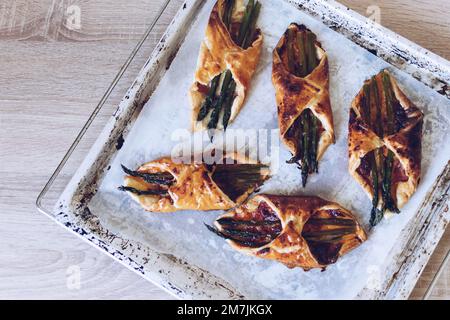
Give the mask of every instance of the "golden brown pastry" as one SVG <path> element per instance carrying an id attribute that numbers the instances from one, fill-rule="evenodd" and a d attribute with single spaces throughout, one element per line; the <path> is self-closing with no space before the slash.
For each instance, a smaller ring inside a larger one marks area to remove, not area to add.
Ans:
<path id="1" fill-rule="evenodd" d="M 303 187 L 306 183 L 308 175 L 314 172 L 318 172 L 318 162 L 329 145 L 335 141 L 332 111 L 330 103 L 329 88 L 329 75 L 327 55 L 313 33 L 304 26 L 293 23 L 288 28 L 273 51 L 273 62 L 272 81 L 275 88 L 278 111 L 278 119 L 281 138 L 294 157 L 288 163 L 298 163 L 302 170 L 302 177 Z"/>
<path id="2" fill-rule="evenodd" d="M 147 211 L 158 212 L 172 212 L 180 210 L 224 210 L 232 208 L 241 203 L 258 187 L 269 177 L 269 171 L 267 167 L 256 162 L 234 155 L 228 155 L 218 164 L 209 165 L 202 163 L 194 163 L 190 164 L 176 163 L 168 157 L 143 164 L 135 172 L 122 166 L 126 174 L 124 185 L 118 189 L 125 191 Z"/>
<path id="3" fill-rule="evenodd" d="M 239 207 L 219 217 L 215 222 L 215 228 L 207 226 L 211 231 L 226 239 L 234 249 L 249 255 L 278 261 L 291 268 L 300 267 L 306 270 L 314 268 L 324 268 L 328 265 L 336 262 L 338 258 L 361 244 L 366 238 L 365 232 L 350 212 L 335 203 L 324 200 L 318 197 L 286 196 L 279 196 L 262 194 L 254 197 Z"/>
<path id="4" fill-rule="evenodd" d="M 227 125 L 233 121 L 241 109 L 249 89 L 251 80 L 259 61 L 263 38 L 261 31 L 255 26 L 261 7 L 258 1 L 250 0 L 246 7 L 243 0 L 219 0 L 214 6 L 207 26 L 205 38 L 201 45 L 195 76 L 195 81 L 190 90 L 190 95 L 193 112 L 193 130 L 214 129 L 226 129 Z"/>
<path id="5" fill-rule="evenodd" d="M 363 87 L 353 101 L 350 112 L 349 127 L 349 172 L 362 187 L 372 200 L 373 207 L 371 217 L 371 224 L 376 225 L 383 217 L 386 211 L 391 212 L 397 212 L 409 199 L 415 191 L 420 180 L 421 168 L 421 149 L 423 118 L 423 114 L 406 96 L 401 90 L 392 76 L 385 70 L 366 81 Z"/>

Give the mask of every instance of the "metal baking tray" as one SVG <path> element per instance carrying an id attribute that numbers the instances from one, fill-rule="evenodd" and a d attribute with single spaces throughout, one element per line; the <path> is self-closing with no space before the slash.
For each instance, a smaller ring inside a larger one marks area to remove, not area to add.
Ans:
<path id="1" fill-rule="evenodd" d="M 190 25 L 207 0 L 188 0 L 184 3 L 176 0 L 161 1 L 160 11 L 122 68 L 39 196 L 36 202 L 39 210 L 96 247 L 110 255 L 132 270 L 179 298 L 199 298 L 230 299 L 253 298 L 240 293 L 228 282 L 209 272 L 170 254 L 157 252 L 142 243 L 116 235 L 106 228 L 97 217 L 90 212 L 89 204 L 103 178 L 110 168 L 111 160 L 120 149 L 127 134 L 173 61 L 189 30 Z M 450 99 L 450 62 L 424 49 L 333 1 L 313 0 L 282 0 L 291 4 L 293 10 L 300 10 L 322 22 L 327 26 L 443 95 Z M 362 290 L 357 298 L 382 299 L 407 298 L 449 222 L 448 204 L 449 178 L 449 167 L 448 163 L 437 179 L 414 216 L 402 232 L 402 241 L 396 244 L 396 257 L 388 271 L 383 276 L 381 287 L 376 290 Z M 179 10 L 127 92 L 123 91 L 125 81 L 130 79 L 128 73 L 139 64 L 152 46 L 152 41 L 158 34 L 165 11 L 171 6 L 180 6 Z M 118 105 L 111 118 L 107 114 Z"/>

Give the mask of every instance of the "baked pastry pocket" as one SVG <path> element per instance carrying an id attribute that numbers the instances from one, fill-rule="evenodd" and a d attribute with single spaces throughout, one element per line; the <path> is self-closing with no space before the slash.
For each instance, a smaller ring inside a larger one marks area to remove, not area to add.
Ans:
<path id="1" fill-rule="evenodd" d="M 335 141 L 333 118 L 329 93 L 329 71 L 327 55 L 313 33 L 304 26 L 293 23 L 288 28 L 273 51 L 273 60 L 272 81 L 275 88 L 278 114 L 278 120 L 281 138 L 293 156 L 288 162 L 298 164 L 302 171 L 302 182 L 305 187 L 309 173 L 318 172 L 318 163 L 328 146 Z"/>
<path id="2" fill-rule="evenodd" d="M 226 210 L 234 207 L 241 203 L 262 184 L 269 176 L 269 168 L 263 164 L 243 158 L 236 154 L 227 154 L 223 160 L 211 165 L 203 163 L 177 163 L 168 157 L 163 158 L 143 164 L 135 172 L 123 166 L 126 176 L 121 190 L 125 191 L 147 211 L 158 212 L 172 212 L 182 210 Z"/>
<path id="3" fill-rule="evenodd" d="M 363 87 L 352 102 L 349 120 L 349 172 L 353 177 L 363 188 L 372 201 L 371 224 L 375 225 L 388 213 L 397 213 L 414 193 L 419 183 L 421 172 L 421 157 L 423 114 L 406 96 L 401 90 L 393 76 L 388 71 L 384 70 L 377 75 L 366 81 Z"/>
<path id="4" fill-rule="evenodd" d="M 255 26 L 261 7 L 259 1 L 250 0 L 245 7 L 243 0 L 232 1 L 228 0 L 218 0 L 211 13 L 206 30 L 205 38 L 201 44 L 194 84 L 190 90 L 190 96 L 192 108 L 192 126 L 194 131 L 209 129 L 225 129 L 236 117 L 243 106 L 255 71 L 259 61 L 263 38 L 262 31 Z"/>
<path id="5" fill-rule="evenodd" d="M 314 268 L 324 268 L 329 265 L 336 262 L 338 258 L 360 245 L 366 238 L 365 232 L 350 212 L 339 205 L 322 199 L 318 197 L 296 196 L 281 196 L 261 194 L 256 196 L 237 208 L 219 217 L 214 223 L 214 227 L 208 226 L 211 231 L 224 238 L 236 250 L 249 255 L 280 262 L 291 268 L 300 267 L 306 270 Z"/>

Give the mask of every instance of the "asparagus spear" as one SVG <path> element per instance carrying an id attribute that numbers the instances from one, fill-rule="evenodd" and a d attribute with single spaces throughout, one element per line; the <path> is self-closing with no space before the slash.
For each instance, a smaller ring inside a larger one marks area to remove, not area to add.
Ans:
<path id="1" fill-rule="evenodd" d="M 297 74 L 296 62 L 294 44 L 295 32 L 293 29 L 289 28 L 287 32 L 287 54 L 288 68 L 290 73 Z"/>
<path id="2" fill-rule="evenodd" d="M 297 162 L 298 160 L 302 160 L 301 167 L 302 171 L 302 175 L 303 187 L 306 183 L 305 176 L 307 177 L 308 171 L 307 161 L 306 163 L 305 159 L 306 150 L 308 146 L 305 142 L 305 138 L 307 141 L 307 133 L 305 136 L 305 130 L 308 131 L 308 129 L 305 129 L 305 124 L 304 113 L 299 116 L 300 118 L 296 120 L 296 131 L 294 136 L 298 138 L 298 149 L 300 150 L 300 154 L 294 155 L 292 159 L 287 162 L 290 163 Z M 299 68 L 297 68 L 297 64 L 296 62 L 297 58 L 295 55 L 295 41 L 299 41 L 303 44 L 301 33 L 294 34 L 296 33 L 293 29 L 289 28 L 287 31 L 287 52 L 288 68 L 291 73 L 302 76 L 298 69 L 305 65 L 304 50 L 300 49 L 300 54 L 304 58 L 299 60 Z M 301 48 L 304 46 L 300 43 L 299 46 Z M 300 35 L 301 38 L 297 37 Z"/>
<path id="3" fill-rule="evenodd" d="M 306 55 L 306 51 L 304 37 L 304 33 L 302 32 L 298 32 L 297 35 L 297 41 L 299 49 L 299 76 L 304 77 L 308 74 L 307 60 Z"/>
<path id="4" fill-rule="evenodd" d="M 243 183 L 246 184 L 260 183 L 265 179 L 261 172 L 269 167 L 263 165 L 243 164 L 228 165 L 217 165 L 214 171 L 212 176 L 213 180 L 223 179 L 232 184 L 235 188 L 235 189 L 239 189 L 243 187 Z M 232 182 L 242 181 L 242 183 L 234 183 Z"/>
<path id="5" fill-rule="evenodd" d="M 302 182 L 304 188 L 306 185 L 308 174 L 318 170 L 317 163 L 317 118 L 312 114 L 310 115 L 310 110 L 305 110 L 301 116 L 302 117 L 303 137 L 303 157 L 301 166 L 302 168 Z M 303 73 L 305 70 L 309 73 L 317 66 L 317 62 L 314 44 L 315 40 L 315 35 L 308 31 L 305 36 L 306 40 L 305 45 L 300 39 L 299 43 L 299 47 L 305 50 L 300 50 L 300 65 L 305 65 L 301 67 Z"/>
<path id="6" fill-rule="evenodd" d="M 372 77 L 370 84 L 372 99 L 372 103 L 374 107 L 369 110 L 375 111 L 375 116 L 371 116 L 371 121 L 373 120 L 371 127 L 375 132 L 378 136 L 383 137 L 382 117 L 381 116 L 382 112 L 381 107 L 382 109 L 380 98 L 379 99 L 378 83 L 376 77 Z M 375 154 L 377 159 L 377 163 L 380 167 L 380 175 L 382 180 L 383 175 L 383 171 L 382 164 L 384 161 L 384 156 L 381 148 L 375 149 Z"/>
<path id="7" fill-rule="evenodd" d="M 317 173 L 318 171 L 317 151 L 318 147 L 318 120 L 315 115 L 311 115 L 312 120 L 312 124 L 311 135 L 312 135 L 311 140 L 311 147 L 312 153 L 311 155 L 312 171 Z"/>
<path id="8" fill-rule="evenodd" d="M 202 121 L 207 115 L 209 111 L 213 104 L 216 93 L 217 88 L 220 80 L 221 75 L 216 75 L 218 76 L 215 76 L 211 82 L 211 83 L 207 96 L 204 101 L 198 115 L 197 120 L 198 121 Z"/>
<path id="9" fill-rule="evenodd" d="M 383 201 L 383 206 L 381 210 L 384 216 L 385 209 L 388 209 L 394 212 L 398 212 L 390 193 L 391 178 L 392 174 L 391 172 L 392 168 L 393 154 L 389 149 L 387 158 L 384 155 L 382 148 L 376 150 L 378 161 L 380 167 L 381 185 L 381 193 Z M 377 129 L 377 133 L 380 137 L 384 137 L 385 133 L 382 124 L 382 116 L 381 118 L 382 107 L 381 102 L 378 95 L 378 88 L 377 81 L 375 77 L 373 77 L 372 82 L 374 81 L 376 90 L 375 93 L 376 102 L 377 118 L 376 120 L 378 125 Z M 387 124 L 386 128 L 389 135 L 393 128 L 393 117 L 391 101 L 391 96 L 387 100 L 386 110 L 387 112 Z M 383 82 L 383 89 L 384 93 L 390 95 L 390 86 L 386 87 Z"/>
<path id="10" fill-rule="evenodd" d="M 139 196 L 144 195 L 168 195 L 168 191 L 166 190 L 139 190 L 135 188 L 131 187 L 123 186 L 121 186 L 117 188 L 121 191 L 125 191 L 130 192 Z"/>
<path id="11" fill-rule="evenodd" d="M 333 243 L 338 242 L 342 240 L 344 236 L 354 234 L 356 230 L 356 225 L 354 224 L 335 229 L 317 230 L 312 231 L 308 230 L 303 230 L 302 236 L 305 240 L 310 241 L 325 243 Z"/>
<path id="12" fill-rule="evenodd" d="M 121 165 L 122 168 L 125 173 L 131 176 L 136 177 L 142 178 L 145 181 L 149 183 L 163 185 L 169 185 L 173 184 L 174 180 L 174 178 L 172 174 L 166 172 L 164 173 L 146 173 L 135 171 L 129 169 L 123 165 Z"/>
<path id="13" fill-rule="evenodd" d="M 392 176 L 392 171 L 394 155 L 392 151 L 388 149 L 388 155 L 385 161 L 385 173 L 383 183 L 383 192 L 385 196 L 387 209 L 393 212 L 399 213 L 399 210 L 396 205 L 393 199 L 391 194 Z M 393 102 L 393 94 L 389 75 L 387 73 L 383 73 L 382 77 L 383 87 L 385 95 L 386 104 L 387 124 L 387 135 L 393 134 L 394 129 Z"/>
<path id="14" fill-rule="evenodd" d="M 245 49 L 250 45 L 253 39 L 256 28 L 256 22 L 258 18 L 261 6 L 261 4 L 257 1 L 255 4 L 253 0 L 250 0 L 247 5 L 243 20 L 241 26 L 238 40 L 238 44 Z M 231 109 L 234 99 L 234 95 L 236 88 L 236 83 L 233 78 L 229 85 L 227 94 L 227 98 L 225 101 L 224 114 L 222 120 L 223 126 L 226 131 L 231 114 Z"/>
<path id="15" fill-rule="evenodd" d="M 308 238 L 316 238 L 319 242 L 320 240 L 321 239 L 325 239 L 330 236 L 335 236 L 333 237 L 354 233 L 356 229 L 355 227 L 344 227 L 342 228 L 325 230 L 311 231 L 305 231 L 301 234 L 305 239 Z"/>
<path id="16" fill-rule="evenodd" d="M 308 74 L 312 72 L 316 67 L 318 63 L 317 61 L 316 50 L 315 45 L 316 37 L 314 33 L 308 31 L 307 33 L 306 31 L 306 36 L 307 42 L 306 40 L 307 60 L 308 60 L 307 65 L 308 67 L 307 72 Z"/>
<path id="17" fill-rule="evenodd" d="M 310 135 L 311 145 L 310 158 L 311 172 L 318 172 L 317 153 L 317 148 L 318 144 L 317 139 L 318 124 L 317 119 L 312 113 L 310 116 Z M 318 60 L 316 54 L 316 50 L 315 45 L 316 37 L 313 33 L 308 31 L 306 34 L 306 39 L 307 39 L 305 47 L 307 51 L 306 60 L 307 58 L 306 69 L 308 74 L 312 72 L 316 68 L 318 64 Z"/>
<path id="18" fill-rule="evenodd" d="M 306 185 L 307 177 L 310 172 L 318 172 L 317 157 L 317 144 L 318 146 L 317 135 L 318 125 L 317 118 L 306 109 L 301 116 L 301 122 L 303 131 L 301 136 L 303 153 L 302 162 L 302 183 L 304 187 Z M 315 48 L 315 35 L 308 31 L 304 32 L 297 32 L 296 38 L 295 40 L 298 45 L 299 51 L 299 55 L 296 59 L 298 63 L 291 62 L 289 67 L 293 73 L 303 77 L 315 69 L 318 63 Z M 288 46 L 288 62 L 289 58 L 290 52 L 295 52 L 290 43 Z M 288 43 L 294 42 L 293 37 L 288 35 Z"/>
<path id="19" fill-rule="evenodd" d="M 378 136 L 383 137 L 384 135 L 384 131 L 382 121 L 382 108 L 381 101 L 379 95 L 378 81 L 377 80 L 375 76 L 371 78 L 371 87 L 373 91 L 373 96 L 375 108 L 376 115 L 375 118 L 375 122 L 373 126 L 374 129 Z"/>
<path id="20" fill-rule="evenodd" d="M 236 220 L 232 218 L 223 218 L 216 221 L 221 225 L 222 229 L 221 232 L 229 236 L 233 236 L 260 237 L 270 237 L 274 236 L 280 232 L 282 228 L 281 222 L 280 220 L 274 221 L 256 221 Z"/>
<path id="21" fill-rule="evenodd" d="M 197 121 L 201 121 L 207 116 L 209 112 L 212 107 L 214 107 L 210 122 L 212 126 L 215 122 L 214 129 L 217 123 L 220 111 L 220 102 L 217 101 L 216 93 L 221 79 L 224 75 L 224 72 L 214 77 L 211 82 L 209 90 L 207 96 L 204 101 L 197 117 Z M 231 22 L 232 13 L 234 8 L 234 0 L 227 0 L 225 5 L 222 19 L 228 30 L 230 28 Z M 222 93 L 222 87 L 221 90 Z"/>
<path id="22" fill-rule="evenodd" d="M 216 102 L 208 125 L 208 129 L 216 129 L 221 110 L 224 108 L 224 113 L 222 121 L 225 130 L 226 129 L 231 115 L 231 107 L 234 99 L 234 95 L 236 88 L 236 84 L 232 77 L 231 70 L 226 70 L 224 78 L 222 82 L 221 92 L 219 97 Z M 254 0 L 250 0 L 247 5 L 243 20 L 242 20 L 239 32 L 237 43 L 240 47 L 243 45 L 245 40 L 251 37 L 250 33 L 254 32 L 254 30 L 261 6 L 258 1 L 255 5 Z"/>
<path id="23" fill-rule="evenodd" d="M 374 226 L 380 222 L 383 216 L 382 211 L 378 210 L 379 194 L 378 172 L 374 152 L 368 156 L 371 167 L 372 185 L 374 194 L 372 201 L 372 206 L 370 222 L 371 225 Z M 371 114 L 370 110 L 371 102 L 371 88 L 370 84 L 365 84 L 363 88 L 364 93 L 362 101 L 362 116 L 366 122 L 367 126 L 371 127 Z"/>
<path id="24" fill-rule="evenodd" d="M 302 117 L 303 135 L 303 143 L 304 149 L 303 154 L 303 158 L 301 166 L 302 174 L 302 184 L 304 188 L 306 185 L 309 172 L 310 164 L 310 143 L 309 145 L 310 137 L 310 124 L 309 113 L 305 111 Z"/>
<path id="25" fill-rule="evenodd" d="M 224 102 L 227 96 L 228 92 L 228 88 L 232 79 L 232 74 L 230 70 L 227 70 L 224 75 L 223 78 L 221 90 L 219 97 L 216 102 L 209 122 L 208 125 L 208 129 L 215 129 L 217 126 L 218 121 L 221 109 L 222 109 L 222 105 Z"/>
<path id="26" fill-rule="evenodd" d="M 223 15 L 223 19 L 222 19 L 227 29 L 231 29 L 230 28 L 232 17 L 232 15 L 234 7 L 234 0 L 227 0 L 225 4 L 224 14 Z"/>
<path id="27" fill-rule="evenodd" d="M 250 25 L 250 21 L 252 13 L 254 6 L 254 0 L 249 0 L 247 5 L 246 8 L 243 19 L 241 23 L 237 41 L 237 43 L 240 47 L 242 45 L 244 41 Z"/>
<path id="28" fill-rule="evenodd" d="M 236 200 L 245 193 L 256 188 L 262 184 L 266 178 L 266 175 L 263 175 L 263 170 L 268 167 L 266 166 L 255 164 L 244 164 L 228 165 L 217 165 L 212 175 L 212 179 L 232 200 Z"/>
<path id="29" fill-rule="evenodd" d="M 210 230 L 223 237 L 229 239 L 240 242 L 244 242 L 248 244 L 264 244 L 269 242 L 276 238 L 282 230 L 282 225 L 280 220 L 272 221 L 266 221 L 239 220 L 229 217 L 227 218 L 222 218 L 217 221 L 221 227 L 221 231 L 216 230 Z"/>
<path id="30" fill-rule="evenodd" d="M 372 77 L 370 85 L 371 87 L 371 92 L 373 99 L 373 103 L 374 107 L 373 109 L 375 112 L 375 117 L 370 117 L 372 119 L 374 118 L 374 123 L 371 124 L 373 129 L 379 137 L 383 137 L 384 133 L 383 134 L 382 118 L 381 113 L 382 115 L 382 110 L 381 102 L 379 97 L 378 84 L 376 77 Z M 384 174 L 384 156 L 382 147 L 375 150 L 376 161 L 379 168 L 379 172 L 380 180 L 383 180 Z M 385 202 L 383 198 L 383 205 Z"/>
<path id="31" fill-rule="evenodd" d="M 232 237 L 234 236 L 243 239 L 241 238 L 246 238 L 246 241 L 250 241 L 263 238 L 270 237 L 270 234 L 262 234 L 259 232 L 249 231 L 245 230 L 227 229 L 224 228 L 222 231 L 223 233 Z"/>
<path id="32" fill-rule="evenodd" d="M 324 243 L 335 243 L 339 242 L 343 240 L 343 236 L 354 233 L 352 232 L 351 232 L 344 234 L 346 233 L 341 234 L 333 235 L 320 236 L 320 235 L 313 237 L 306 237 L 304 238 L 308 241 Z"/>
<path id="33" fill-rule="evenodd" d="M 258 227 L 261 226 L 265 227 L 266 226 L 270 227 L 279 225 L 281 223 L 278 221 L 263 221 L 243 220 L 236 220 L 232 218 L 222 218 L 218 220 L 218 223 L 224 226 L 229 226 L 234 227 L 242 225 L 249 226 L 254 226 Z"/>
<path id="34" fill-rule="evenodd" d="M 232 78 L 232 73 L 228 70 L 220 75 L 213 79 L 213 82 L 217 77 L 217 82 L 216 87 L 214 90 L 214 97 L 217 90 L 217 86 L 219 83 L 222 75 L 223 79 L 219 97 L 214 104 L 214 108 L 210 120 L 208 124 L 208 129 L 216 129 L 222 105 L 225 101 L 227 97 L 228 87 Z M 223 20 L 226 27 L 230 29 L 232 13 L 234 8 L 234 1 L 228 0 L 226 3 L 223 16 Z M 213 86 L 211 84 L 211 89 Z"/>
<path id="35" fill-rule="evenodd" d="M 256 24 L 261 8 L 261 4 L 257 1 L 254 6 L 251 15 L 250 21 L 251 21 L 243 43 L 242 46 L 245 50 L 246 49 L 251 45 L 255 35 L 256 29 Z"/>
<path id="36" fill-rule="evenodd" d="M 387 157 L 385 157 L 381 148 L 379 148 L 370 155 L 371 172 L 373 185 L 374 195 L 372 202 L 373 207 L 371 213 L 370 223 L 373 227 L 380 222 L 384 215 L 386 209 L 395 212 L 399 212 L 391 196 L 391 183 L 393 160 L 393 153 L 389 149 Z M 392 134 L 393 130 L 393 125 L 392 94 L 389 77 L 387 74 L 383 74 L 382 80 L 386 103 L 387 125 L 385 131 L 382 125 L 382 107 L 378 92 L 378 83 L 376 77 L 372 78 L 369 83 L 364 86 L 364 93 L 362 101 L 363 113 L 363 117 L 368 125 L 381 137 L 387 134 Z M 378 210 L 379 194 L 381 188 L 382 208 Z M 375 117 L 371 117 L 371 109 L 374 109 L 376 113 Z M 381 187 L 379 181 L 382 181 Z M 371 104 L 375 107 L 371 108 Z"/>
<path id="37" fill-rule="evenodd" d="M 259 247 L 264 245 L 272 241 L 274 239 L 251 239 L 234 236 L 227 234 L 216 229 L 216 228 L 209 225 L 205 223 L 206 228 L 220 237 L 225 239 L 228 240 L 232 240 L 237 243 L 243 246 L 250 247 Z"/>
<path id="38" fill-rule="evenodd" d="M 306 222 L 309 224 L 315 225 L 340 226 L 354 226 L 356 225 L 354 221 L 349 219 L 326 218 L 311 218 Z"/>
<path id="39" fill-rule="evenodd" d="M 256 243 L 267 243 L 271 241 L 278 236 L 282 229 L 281 222 L 279 221 L 275 224 L 271 226 L 267 226 L 264 228 L 258 228 L 254 226 L 251 226 L 245 223 L 241 224 L 240 221 L 234 221 L 237 223 L 233 226 L 229 225 L 225 225 L 221 224 L 222 233 L 227 236 L 231 239 L 241 241 Z"/>
<path id="40" fill-rule="evenodd" d="M 292 130 L 294 131 L 292 135 L 293 139 L 297 140 L 298 142 L 298 147 L 297 154 L 296 154 L 289 160 L 286 162 L 289 164 L 297 163 L 298 161 L 302 159 L 303 155 L 303 149 L 304 151 L 302 135 L 303 133 L 302 121 L 302 117 L 300 115 L 295 121 L 294 125 L 288 130 Z"/>
<path id="41" fill-rule="evenodd" d="M 231 116 L 231 110 L 233 103 L 234 99 L 234 95 L 236 88 L 236 83 L 233 79 L 228 90 L 224 111 L 222 122 L 225 131 L 227 127 L 229 120 Z"/>
<path id="42" fill-rule="evenodd" d="M 393 102 L 393 94 L 389 74 L 383 72 L 382 77 L 383 88 L 385 95 L 386 102 L 387 124 L 387 135 L 389 135 L 393 133 L 394 129 L 393 106 L 392 107 Z"/>

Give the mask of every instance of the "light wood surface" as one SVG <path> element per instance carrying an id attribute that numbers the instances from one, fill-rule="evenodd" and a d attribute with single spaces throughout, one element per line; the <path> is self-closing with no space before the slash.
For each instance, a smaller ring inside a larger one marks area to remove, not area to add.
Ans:
<path id="1" fill-rule="evenodd" d="M 37 195 L 61 159 L 113 78 L 152 19 L 157 8 L 163 1 L 145 0 L 96 0 L 2 0 L 0 5 L 0 178 L 2 182 L 0 190 L 0 299 L 26 298 L 65 299 L 75 298 L 98 299 L 166 299 L 170 296 L 58 226 L 36 211 L 34 203 Z M 446 0 L 397 0 L 393 1 L 355 0 L 342 0 L 344 4 L 366 15 L 368 6 L 379 5 L 381 12 L 381 23 L 391 29 L 446 58 L 450 59 L 450 2 Z M 421 298 L 449 246 L 450 234 L 448 230 L 413 292 L 412 298 Z M 448 285 L 450 270 L 445 270 L 432 297 L 450 299 Z M 67 27 L 67 8 L 72 5 L 80 7 L 81 29 Z M 79 266 L 81 273 L 81 289 L 67 288 L 68 271 L 71 266 Z M 123 90 L 132 82 L 134 74 L 146 59 L 142 56 L 124 77 Z M 170 21 L 178 7 L 174 5 L 169 8 L 156 30 L 161 33 Z"/>

